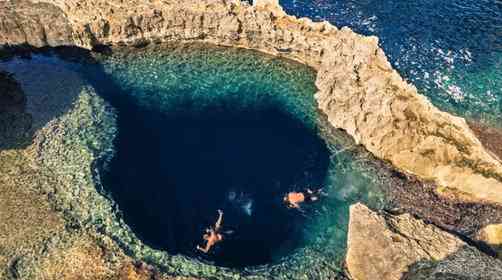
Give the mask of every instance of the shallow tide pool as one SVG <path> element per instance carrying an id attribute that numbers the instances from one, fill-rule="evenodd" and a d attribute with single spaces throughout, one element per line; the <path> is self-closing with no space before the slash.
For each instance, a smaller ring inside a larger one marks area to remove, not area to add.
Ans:
<path id="1" fill-rule="evenodd" d="M 110 130 L 113 134 L 113 150 L 107 160 L 98 162 L 94 188 L 115 202 L 117 216 L 125 222 L 118 227 L 103 227 L 104 231 L 116 239 L 131 254 L 165 268 L 175 260 L 165 259 L 164 254 L 186 256 L 175 262 L 194 262 L 231 268 L 249 275 L 289 279 L 302 279 L 306 277 L 328 277 L 340 270 L 345 250 L 349 206 L 359 200 L 378 209 L 384 203 L 379 176 L 352 142 L 342 133 L 333 133 L 316 110 L 313 70 L 297 63 L 260 54 L 253 51 L 194 45 L 159 45 L 137 50 L 124 49 L 115 51 L 112 55 L 97 55 L 86 60 L 50 53 L 32 55 L 31 59 L 14 58 L 0 63 L 0 69 L 19 74 L 37 70 L 36 64 L 44 69 L 65 69 L 78 73 L 117 114 L 116 124 Z M 205 229 L 216 222 L 218 208 L 224 212 L 223 224 L 225 239 L 207 254 L 199 252 L 195 246 L 203 244 L 202 236 Z M 304 191 L 321 187 L 325 193 L 319 202 L 303 206 L 301 211 L 287 208 L 282 199 L 289 191 Z M 201 272 L 190 272 L 191 275 L 209 276 Z M 102 217 L 93 222 L 99 227 Z M 131 240 L 130 235 L 123 233 L 131 231 L 135 237 Z M 93 135 L 83 136 L 96 141 Z M 90 143 L 97 149 L 101 145 Z"/>

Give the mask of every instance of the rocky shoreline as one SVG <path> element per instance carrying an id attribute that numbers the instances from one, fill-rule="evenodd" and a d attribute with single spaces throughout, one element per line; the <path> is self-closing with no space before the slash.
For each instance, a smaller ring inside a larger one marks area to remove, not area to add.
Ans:
<path id="1" fill-rule="evenodd" d="M 22 46 L 37 47 L 76 46 L 82 48 L 103 51 L 114 45 L 140 46 L 158 42 L 200 42 L 255 50 L 295 60 L 310 66 L 317 71 L 317 100 L 319 109 L 333 129 L 341 129 L 379 160 L 389 170 L 396 169 L 394 188 L 387 190 L 389 198 L 399 211 L 408 212 L 462 236 L 492 246 L 487 252 L 496 255 L 502 243 L 500 236 L 502 220 L 502 166 L 499 146 L 494 141 L 500 133 L 468 123 L 462 119 L 440 111 L 401 78 L 388 62 L 375 37 L 363 37 L 346 28 L 339 29 L 326 22 L 315 23 L 308 19 L 300 19 L 287 15 L 276 1 L 258 0 L 254 6 L 236 0 L 170 1 L 68 1 L 48 0 L 38 1 L 14 0 L 0 2 L 0 44 L 10 48 Z M 348 273 L 354 279 L 441 279 L 451 277 L 498 279 L 502 269 L 502 262 L 488 256 L 450 234 L 409 216 L 375 213 L 361 205 L 356 205 L 351 212 L 347 266 Z M 68 262 L 78 254 L 81 258 L 80 266 L 92 266 L 91 257 L 102 261 L 103 276 L 94 278 L 91 271 L 87 279 L 105 279 L 114 275 L 120 279 L 136 279 L 131 274 L 147 277 L 169 277 L 155 274 L 154 269 L 129 258 L 107 237 L 89 236 L 87 227 L 57 238 L 69 239 L 74 247 L 47 251 L 57 252 L 51 265 L 43 265 L 37 256 L 25 258 L 0 253 L 0 263 L 8 263 L 7 274 L 12 279 L 19 279 L 18 275 L 32 275 L 21 270 L 35 263 L 35 267 L 51 267 Z M 34 116 L 32 126 L 36 129 L 56 131 L 63 133 L 53 139 L 35 138 L 33 147 L 25 151 L 0 151 L 0 159 L 6 162 L 12 158 L 19 158 L 35 172 L 52 173 L 43 194 L 53 196 L 50 184 L 64 184 L 69 190 L 75 185 L 86 185 L 92 175 L 91 166 L 78 178 L 65 178 L 69 173 L 79 174 L 79 170 L 60 170 L 39 156 L 62 151 L 46 150 L 56 146 L 50 142 L 65 142 L 65 119 L 50 123 L 53 116 L 46 116 L 43 106 L 24 109 L 22 99 L 14 98 L 20 109 L 16 113 L 27 110 Z M 85 89 L 83 94 L 79 92 L 67 97 L 68 105 L 76 100 L 87 104 L 99 111 L 104 105 L 93 97 L 92 89 Z M 55 213 L 48 213 L 51 228 L 79 226 L 80 221 L 91 219 L 84 213 L 73 221 L 62 221 L 66 216 Z M 102 156 L 89 151 L 88 158 L 80 159 L 69 153 L 63 162 L 89 164 Z M 107 121 L 89 119 L 88 127 L 68 127 L 68 129 L 97 129 L 94 122 L 104 125 Z M 13 84 L 6 75 L 0 74 L 6 92 L 13 92 Z M 374 236 L 382 248 L 376 251 L 367 241 Z M 439 238 L 429 248 L 422 245 L 431 236 Z M 84 197 L 94 197 L 84 189 L 74 190 Z M 234 273 L 220 272 L 228 279 L 240 277 Z M 2 182 L 2 188 L 13 187 L 15 182 Z M 31 194 L 18 196 L 36 197 L 41 195 L 27 190 Z M 40 161 L 48 170 L 36 170 Z M 369 262 L 366 252 L 373 250 L 374 255 Z M 104 210 L 102 219 L 114 219 L 105 215 L 112 210 Z M 104 113 L 97 118 L 114 119 Z M 78 107 L 69 112 L 54 112 L 66 116 Z M 82 233 L 86 236 L 84 244 L 79 237 Z M 63 204 L 79 200 L 56 201 Z M 403 252 L 409 253 L 409 257 L 398 256 Z M 8 165 L 4 172 L 14 172 Z M 186 271 L 180 268 L 179 274 L 187 275 Z M 95 202 L 106 208 L 108 203 Z"/>
<path id="2" fill-rule="evenodd" d="M 379 47 L 377 38 L 358 35 L 347 28 L 339 29 L 326 22 L 316 23 L 307 18 L 298 19 L 285 13 L 276 1 L 266 0 L 255 1 L 254 7 L 239 1 L 184 1 L 181 6 L 176 1 L 154 2 L 148 4 L 132 1 L 127 2 L 101 1 L 90 3 L 79 1 L 39 1 L 34 8 L 29 1 L 5 1 L 2 8 L 4 12 L 0 42 L 11 45 L 49 46 L 70 45 L 91 49 L 108 45 L 123 44 L 139 45 L 159 41 L 173 41 L 184 42 L 197 41 L 235 47 L 249 48 L 299 61 L 313 67 L 318 73 L 316 84 L 319 90 L 315 96 L 321 110 L 328 116 L 331 125 L 344 130 L 377 157 L 390 162 L 401 171 L 415 175 L 425 180 L 432 180 L 442 189 L 442 193 L 456 193 L 477 201 L 502 203 L 502 163 L 488 153 L 464 120 L 438 110 L 424 97 L 418 94 L 415 87 L 406 83 L 392 67 Z M 30 12 L 38 9 L 40 14 L 34 17 Z M 35 24 L 22 24 L 32 19 Z"/>

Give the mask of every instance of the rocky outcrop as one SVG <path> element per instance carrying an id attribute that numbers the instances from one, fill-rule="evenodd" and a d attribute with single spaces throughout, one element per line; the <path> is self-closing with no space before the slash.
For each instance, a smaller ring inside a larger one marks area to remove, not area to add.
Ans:
<path id="1" fill-rule="evenodd" d="M 502 259 L 502 224 L 490 224 L 480 230 L 478 233 L 477 239 L 492 247 L 496 252 L 498 256 L 498 258 Z"/>
<path id="2" fill-rule="evenodd" d="M 434 182 L 442 188 L 440 193 L 470 200 L 502 203 L 502 163 L 486 151 L 464 120 L 438 110 L 424 97 L 418 94 L 416 88 L 404 81 L 388 62 L 375 37 L 360 36 L 347 28 L 339 29 L 326 22 L 315 23 L 306 18 L 298 19 L 286 14 L 275 0 L 257 0 L 254 6 L 235 0 L 142 1 L 138 0 L 118 1 L 43 0 L 29 6 L 25 0 L 12 0 L 1 4 L 0 44 L 59 45 L 74 45 L 87 48 L 92 48 L 102 44 L 140 44 L 152 41 L 199 41 L 221 45 L 249 48 L 300 61 L 313 67 L 318 71 L 316 84 L 319 90 L 316 96 L 320 110 L 325 113 L 333 126 L 344 130 L 379 158 L 390 162 L 400 170 Z"/>
<path id="3" fill-rule="evenodd" d="M 30 1 L 22 0 L 17 1 L 0 1 L 0 44 L 19 45 L 27 45 L 35 47 L 69 45 L 73 44 L 71 37 L 72 29 L 64 13 L 56 6 L 49 3 L 34 3 Z"/>
<path id="4" fill-rule="evenodd" d="M 493 156 L 501 160 L 502 160 L 502 129 L 500 128 L 490 127 L 478 122 L 468 121 L 469 126 L 488 151 L 492 153 Z"/>
<path id="5" fill-rule="evenodd" d="M 377 214 L 361 204 L 354 204 L 350 210 L 350 219 L 348 237 L 348 250 L 346 258 L 346 263 L 348 271 L 354 280 L 372 280 L 376 279 L 387 280 L 411 279 L 499 279 L 502 274 L 502 262 L 483 253 L 454 236 L 434 226 L 414 218 L 408 214 L 394 216 L 389 214 Z M 446 276 L 450 278 L 440 278 Z"/>
<path id="6" fill-rule="evenodd" d="M 472 247 L 462 247 L 457 251 L 444 259 L 421 262 L 416 263 L 410 267 L 408 272 L 403 276 L 402 280 L 482 280 L 496 280 L 501 279 L 502 271 L 501 262 L 496 259 L 488 257 L 478 250 L 477 250 Z"/>

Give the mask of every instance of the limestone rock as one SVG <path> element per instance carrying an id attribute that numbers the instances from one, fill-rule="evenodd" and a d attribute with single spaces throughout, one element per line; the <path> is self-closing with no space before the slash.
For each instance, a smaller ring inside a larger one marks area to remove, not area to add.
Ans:
<path id="1" fill-rule="evenodd" d="M 268 9 L 269 10 L 273 11 L 276 15 L 280 15 L 282 16 L 286 15 L 279 3 L 279 0 L 253 0 L 253 5 L 258 8 Z"/>
<path id="2" fill-rule="evenodd" d="M 494 258 L 489 257 L 478 250 L 471 247 L 462 247 L 461 249 L 444 259 L 437 261 L 420 262 L 410 267 L 409 271 L 403 276 L 402 280 L 488 280 L 498 280 L 502 279 L 502 262 Z"/>
<path id="3" fill-rule="evenodd" d="M 481 242 L 482 241 L 493 248 L 497 253 L 499 258 L 502 259 L 502 224 L 491 224 L 481 229 L 478 233 L 478 238 Z"/>
<path id="4" fill-rule="evenodd" d="M 70 44 L 86 48 L 92 48 L 102 44 L 132 44 L 167 41 L 200 42 L 253 49 L 296 60 L 315 68 L 318 72 L 316 84 L 319 90 L 316 95 L 320 110 L 326 114 L 331 125 L 344 130 L 377 157 L 390 162 L 400 170 L 434 182 L 441 187 L 442 193 L 469 200 L 502 203 L 502 163 L 485 149 L 463 119 L 438 110 L 423 96 L 418 94 L 416 88 L 404 81 L 392 67 L 379 47 L 377 38 L 358 35 L 347 28 L 338 29 L 327 22 L 314 22 L 307 18 L 297 18 L 286 14 L 275 0 L 257 0 L 254 6 L 237 0 L 153 0 L 148 2 L 137 0 L 113 0 L 81 1 L 43 0 L 31 5 L 25 0 L 13 0 L 1 3 L 0 44 L 13 44 L 26 43 L 36 46 Z"/>
<path id="5" fill-rule="evenodd" d="M 57 6 L 47 3 L 35 3 L 25 0 L 14 0 L 10 1 L 0 1 L 0 45 L 6 44 L 11 45 L 29 45 L 35 47 L 73 45 L 73 41 L 71 37 L 72 31 L 65 14 Z"/>
<path id="6" fill-rule="evenodd" d="M 446 273 L 454 279 L 499 279 L 502 274 L 502 262 L 480 252 L 453 235 L 406 214 L 395 216 L 388 214 L 377 214 L 361 204 L 351 205 L 348 238 L 348 250 L 346 258 L 346 262 L 349 273 L 356 280 L 372 280 L 376 279 L 387 280 L 410 279 L 435 279 L 431 275 Z M 412 278 L 419 276 L 423 278 Z"/>
<path id="7" fill-rule="evenodd" d="M 492 155 L 502 161 L 502 129 L 500 128 L 490 127 L 485 125 L 478 122 L 470 121 L 468 123 L 469 126 L 482 143 L 487 150 L 492 153 Z"/>

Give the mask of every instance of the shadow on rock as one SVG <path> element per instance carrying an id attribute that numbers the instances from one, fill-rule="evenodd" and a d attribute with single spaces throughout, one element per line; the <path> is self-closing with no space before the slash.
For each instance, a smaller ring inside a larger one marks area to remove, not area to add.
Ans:
<path id="1" fill-rule="evenodd" d="M 478 138 L 482 143 L 485 148 L 497 158 L 502 161 L 502 129 L 488 126 L 476 121 L 469 120 L 468 123 L 469 126 Z"/>
<path id="2" fill-rule="evenodd" d="M 27 45 L 20 45 L 13 47 L 5 47 L 0 50 L 0 105 L 0 150 L 13 149 L 23 149 L 32 144 L 38 130 L 42 129 L 51 121 L 63 115 L 73 108 L 75 102 L 84 89 L 91 86 L 76 72 L 69 69 L 63 64 L 55 64 L 35 58 L 33 55 L 37 54 L 41 56 L 46 54 L 55 55 L 67 62 L 84 61 L 89 62 L 94 61 L 89 51 L 74 47 L 43 48 L 37 49 Z"/>
<path id="3" fill-rule="evenodd" d="M 420 261 L 413 264 L 408 267 L 408 272 L 404 274 L 401 280 L 499 280 L 502 276 L 502 261 L 492 258 L 472 247 L 468 246 L 463 246 L 455 252 L 440 260 L 426 261 Z"/>
<path id="4" fill-rule="evenodd" d="M 408 213 L 397 215 L 383 211 L 374 211 L 361 204 L 353 204 L 350 210 L 350 220 L 348 236 L 348 248 L 346 262 L 348 270 L 353 279 L 362 280 L 372 280 L 376 279 L 387 280 L 414 280 L 453 279 L 472 280 L 477 279 L 498 280 L 502 274 L 502 261 L 487 254 L 478 247 L 473 246 L 473 242 L 467 242 L 460 237 L 447 232 Z"/>
<path id="5" fill-rule="evenodd" d="M 31 115 L 25 112 L 26 106 L 26 97 L 18 82 L 14 78 L 12 74 L 4 71 L 0 71 L 0 150 L 5 149 L 20 148 L 26 143 L 25 139 L 29 138 L 29 133 L 31 126 Z"/>

